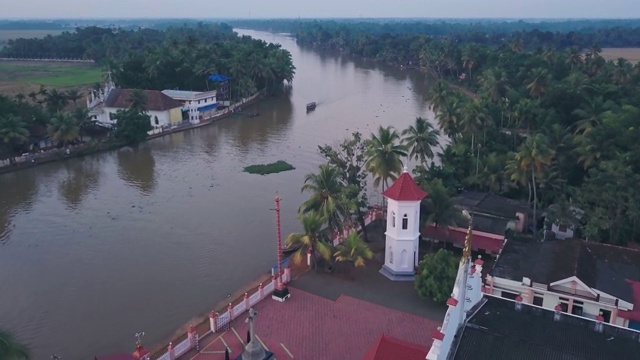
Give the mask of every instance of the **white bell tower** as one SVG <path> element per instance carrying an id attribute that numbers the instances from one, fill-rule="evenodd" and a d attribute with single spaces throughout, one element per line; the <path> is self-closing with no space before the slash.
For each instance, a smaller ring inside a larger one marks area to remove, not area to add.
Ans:
<path id="1" fill-rule="evenodd" d="M 416 267 L 419 261 L 420 207 L 421 200 L 428 195 L 418 186 L 405 168 L 400 177 L 383 194 L 387 199 L 387 217 L 385 249 L 385 263 L 380 271 L 384 275 L 393 281 L 413 281 Z"/>

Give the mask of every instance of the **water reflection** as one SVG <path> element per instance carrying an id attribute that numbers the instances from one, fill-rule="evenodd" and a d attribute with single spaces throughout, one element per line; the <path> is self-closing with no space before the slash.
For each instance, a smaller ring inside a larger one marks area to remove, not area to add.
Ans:
<path id="1" fill-rule="evenodd" d="M 291 125 L 294 107 L 291 98 L 290 93 L 274 98 L 269 101 L 252 106 L 244 110 L 246 112 L 259 112 L 259 116 L 251 118 L 245 117 L 241 117 L 233 118 L 225 124 L 221 124 L 225 130 L 234 133 L 233 138 L 235 147 L 242 153 L 247 153 L 251 147 L 257 146 L 265 146 L 276 139 L 280 139 L 286 136 Z"/>
<path id="2" fill-rule="evenodd" d="M 11 220 L 17 211 L 29 209 L 32 204 L 34 195 L 38 192 L 36 177 L 26 171 L 0 175 L 0 244 L 9 239 L 12 227 Z"/>
<path id="3" fill-rule="evenodd" d="M 67 174 L 67 177 L 58 184 L 58 192 L 66 204 L 68 209 L 74 210 L 78 209 L 82 202 L 90 192 L 98 187 L 100 176 L 100 158 L 96 156 L 94 159 L 83 159 L 79 161 L 67 162 L 64 163 Z"/>
<path id="4" fill-rule="evenodd" d="M 151 195 L 156 187 L 155 170 L 155 161 L 149 144 L 143 144 L 133 148 L 128 147 L 117 151 L 118 169 L 118 176 L 125 182 L 139 190 L 142 195 Z"/>

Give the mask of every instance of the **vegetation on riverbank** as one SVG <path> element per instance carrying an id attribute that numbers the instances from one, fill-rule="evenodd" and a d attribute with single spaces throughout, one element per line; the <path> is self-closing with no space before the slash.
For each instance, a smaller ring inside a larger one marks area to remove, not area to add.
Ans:
<path id="1" fill-rule="evenodd" d="M 48 84 L 55 87 L 90 81 L 98 82 L 100 78 L 99 69 L 110 72 L 117 85 L 123 88 L 164 90 L 171 89 L 209 90 L 221 85 L 207 80 L 210 74 L 221 73 L 231 77 L 229 92 L 219 92 L 218 100 L 235 100 L 253 95 L 261 88 L 268 94 L 278 94 L 284 81 L 292 81 L 295 72 L 290 53 L 279 46 L 250 38 L 237 36 L 227 24 L 198 24 L 190 27 L 168 27 L 163 30 L 145 29 L 131 30 L 104 28 L 90 26 L 43 39 L 18 39 L 9 41 L 7 46 L 0 51 L 0 56 L 39 58 L 88 58 L 97 60 L 102 67 L 82 65 L 28 64 L 29 71 L 19 72 L 14 63 L 0 64 L 11 71 L 2 72 L 3 76 Z M 76 142 L 92 124 L 84 104 L 84 95 L 77 89 L 63 90 L 41 86 L 38 90 L 27 93 L 18 93 L 12 98 L 0 95 L 0 159 L 13 159 L 19 154 L 37 150 L 41 141 L 50 139 L 57 148 Z M 118 124 L 119 131 L 111 135 L 119 141 L 130 143 L 143 141 L 148 136 L 139 129 L 134 134 L 124 130 L 121 125 L 134 122 L 124 120 L 123 124 Z M 131 120 L 136 117 L 124 111 L 118 117 Z"/>
<path id="2" fill-rule="evenodd" d="M 297 33 L 299 41 L 304 43 L 302 32 L 319 35 L 313 41 L 316 47 L 326 49 L 340 47 L 344 51 L 401 64 L 414 62 L 427 69 L 438 81 L 431 90 L 430 101 L 439 129 L 452 140 L 437 154 L 425 154 L 414 173 L 424 189 L 441 188 L 445 193 L 436 200 L 444 203 L 460 188 L 491 192 L 530 202 L 536 220 L 550 204 L 557 204 L 559 211 L 547 217 L 563 220 L 574 218 L 575 209 L 584 210 L 577 234 L 591 240 L 620 244 L 636 241 L 640 238 L 640 194 L 635 184 L 640 181 L 640 145 L 636 140 L 640 135 L 638 100 L 640 96 L 640 65 L 632 65 L 624 59 L 605 61 L 598 43 L 585 48 L 573 46 L 581 42 L 565 42 L 558 49 L 553 42 L 527 42 L 535 33 L 517 33 L 489 45 L 460 41 L 456 36 L 430 37 L 371 33 L 364 31 L 344 31 L 349 25 L 333 27 L 315 21 Z M 383 185 L 399 173 L 398 159 L 404 156 L 398 132 L 391 128 L 381 128 L 369 144 L 379 142 L 390 160 L 370 168 Z M 636 29 L 617 29 L 630 42 L 636 41 Z M 437 166 L 428 160 L 437 155 L 441 164 Z M 536 223 L 532 230 L 542 229 L 545 224 Z M 440 220 L 442 225 L 456 219 Z M 432 209 L 443 209 L 437 204 L 432 204 Z M 426 198 L 425 205 L 437 199 Z"/>
<path id="3" fill-rule="evenodd" d="M 265 164 L 251 165 L 244 168 L 244 171 L 251 174 L 267 175 L 296 169 L 292 165 L 282 160 L 278 161 L 273 163 Z"/>

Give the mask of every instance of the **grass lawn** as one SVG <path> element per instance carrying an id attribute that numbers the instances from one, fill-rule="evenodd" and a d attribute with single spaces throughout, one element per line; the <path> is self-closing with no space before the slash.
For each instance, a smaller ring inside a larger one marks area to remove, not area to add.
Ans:
<path id="1" fill-rule="evenodd" d="M 102 77 L 102 70 L 99 66 L 83 63 L 59 63 L 53 62 L 49 63 L 39 62 L 23 62 L 5 61 L 0 63 L 0 82 L 5 85 L 14 84 L 26 84 L 41 85 L 53 87 L 65 87 L 94 84 L 101 81 Z"/>
<path id="2" fill-rule="evenodd" d="M 292 165 L 284 161 L 281 160 L 274 163 L 248 166 L 244 168 L 244 171 L 253 174 L 257 174 L 264 175 L 282 172 L 295 169 Z"/>

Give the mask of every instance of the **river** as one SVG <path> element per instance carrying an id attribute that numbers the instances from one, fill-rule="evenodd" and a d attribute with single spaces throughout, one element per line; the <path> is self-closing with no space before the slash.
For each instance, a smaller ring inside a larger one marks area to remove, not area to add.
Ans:
<path id="1" fill-rule="evenodd" d="M 9 329 L 31 346 L 34 359 L 48 359 L 54 353 L 65 359 L 93 359 L 94 355 L 133 350 L 136 332 L 145 331 L 145 344 L 157 344 L 198 314 L 207 313 L 212 305 L 270 268 L 275 262 L 275 220 L 272 208 L 276 190 L 282 197 L 282 234 L 301 230 L 296 217 L 298 205 L 307 197 L 299 191 L 305 175 L 316 170 L 322 160 L 317 151 L 317 145 L 334 144 L 358 130 L 367 136 L 380 125 L 391 125 L 403 130 L 418 116 L 433 118 L 425 99 L 428 85 L 424 75 L 301 48 L 287 35 L 242 30 L 243 34 L 280 44 L 292 54 L 297 73 L 290 94 L 265 100 L 250 109 L 261 114 L 253 118 L 229 118 L 205 127 L 152 140 L 134 149 L 123 149 L 41 166 L 0 176 L 0 328 Z M 243 166 L 283 159 L 295 166 L 297 170 L 265 176 L 243 173 Z M 317 100 L 318 108 L 307 115 L 305 104 Z M 371 201 L 382 201 L 375 194 Z"/>

